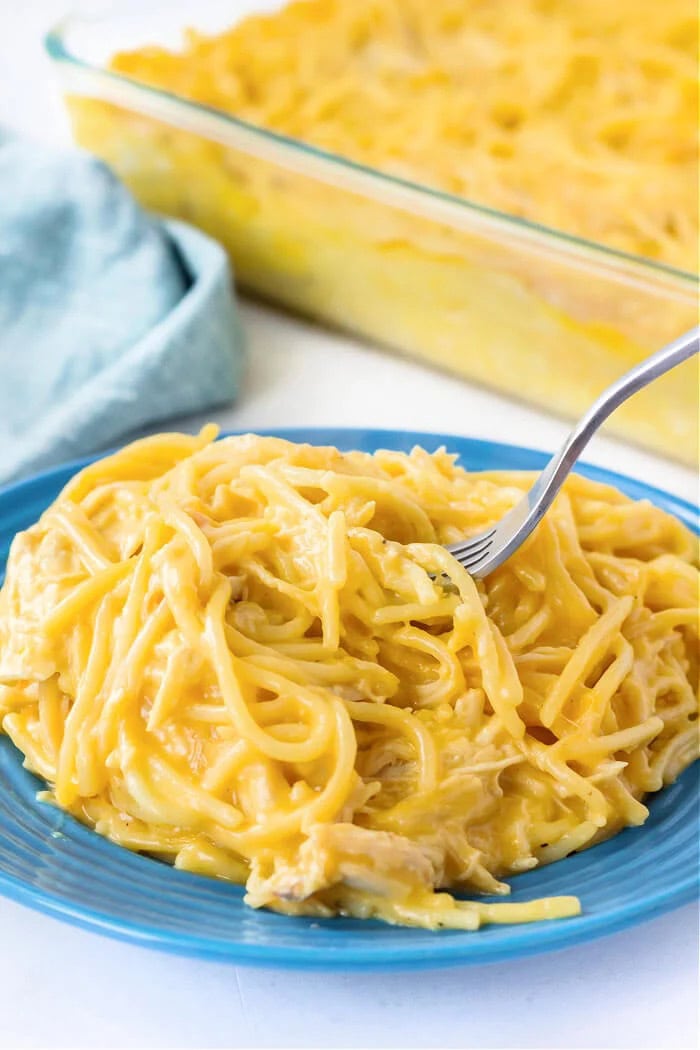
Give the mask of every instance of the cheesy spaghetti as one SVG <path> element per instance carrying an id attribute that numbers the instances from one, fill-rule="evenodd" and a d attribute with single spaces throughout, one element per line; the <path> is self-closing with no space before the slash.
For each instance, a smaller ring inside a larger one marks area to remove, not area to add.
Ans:
<path id="1" fill-rule="evenodd" d="M 499 519 L 532 480 L 519 473 L 468 474 L 444 451 L 347 453 L 250 435 L 214 442 L 215 427 L 198 435 L 164 434 L 137 442 L 78 473 L 33 527 L 15 537 L 0 598 L 0 720 L 31 769 L 51 785 L 44 796 L 117 843 L 173 862 L 175 866 L 247 884 L 247 903 L 293 914 L 375 916 L 394 923 L 473 929 L 486 922 L 519 922 L 576 915 L 580 905 L 573 895 L 514 904 L 457 900 L 445 889 L 504 895 L 502 877 L 553 861 L 647 818 L 643 797 L 674 779 L 697 755 L 698 583 L 694 540 L 679 522 L 646 502 L 633 502 L 615 490 L 574 476 L 532 538 L 486 581 L 474 581 L 441 546 Z"/>
<path id="2" fill-rule="evenodd" d="M 542 224 L 694 272 L 698 269 L 698 56 L 697 5 L 688 0 L 639 3 L 634 0 L 577 0 L 576 4 L 545 0 L 330 0 L 300 0 L 276 12 L 251 16 L 216 37 L 190 31 L 181 52 L 152 46 L 114 56 L 113 70 L 416 183 L 436 186 L 451 193 Z"/>

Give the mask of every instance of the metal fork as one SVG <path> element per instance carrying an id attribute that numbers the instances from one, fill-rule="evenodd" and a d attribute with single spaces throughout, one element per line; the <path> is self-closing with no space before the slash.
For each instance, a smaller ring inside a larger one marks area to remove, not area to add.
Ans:
<path id="1" fill-rule="evenodd" d="M 510 557 L 521 545 L 539 523 L 557 495 L 564 481 L 590 439 L 608 416 L 633 394 L 666 372 L 697 353 L 700 345 L 700 327 L 695 327 L 622 376 L 601 395 L 569 435 L 560 450 L 553 457 L 526 495 L 491 528 L 467 539 L 447 546 L 447 550 L 475 577 L 485 577 Z"/>

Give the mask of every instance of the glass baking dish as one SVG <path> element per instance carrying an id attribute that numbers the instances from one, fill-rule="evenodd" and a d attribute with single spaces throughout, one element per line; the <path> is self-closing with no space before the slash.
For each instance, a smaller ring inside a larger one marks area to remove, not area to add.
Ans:
<path id="1" fill-rule="evenodd" d="M 581 414 L 601 390 L 635 362 L 697 322 L 697 280 L 694 275 L 595 244 L 360 165 L 242 121 L 224 113 L 108 71 L 109 54 L 151 43 L 176 46 L 186 26 L 214 33 L 232 24 L 232 4 L 190 4 L 157 8 L 122 6 L 115 15 L 69 17 L 47 36 L 46 46 L 63 85 L 76 141 L 105 160 L 148 208 L 193 222 L 223 242 L 232 257 L 239 284 L 265 298 L 569 417 Z M 689 362 L 635 397 L 615 414 L 609 428 L 619 435 L 686 462 L 695 462 L 698 444 L 698 362 Z M 274 3 L 237 4 L 234 15 L 280 7 Z"/>

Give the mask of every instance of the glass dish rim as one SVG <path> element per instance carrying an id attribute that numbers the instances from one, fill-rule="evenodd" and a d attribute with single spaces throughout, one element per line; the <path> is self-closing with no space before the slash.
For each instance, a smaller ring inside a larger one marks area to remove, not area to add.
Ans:
<path id="1" fill-rule="evenodd" d="M 294 152 L 311 164 L 316 163 L 358 176 L 390 191 L 420 197 L 471 219 L 491 230 L 492 238 L 499 228 L 534 247 L 569 257 L 581 265 L 586 261 L 596 263 L 599 274 L 604 269 L 618 276 L 675 284 L 675 291 L 690 293 L 696 300 L 700 274 L 631 253 L 496 209 L 427 185 L 398 177 L 314 146 L 294 137 L 286 136 L 239 118 L 222 110 L 142 82 L 87 60 L 71 49 L 66 38 L 72 27 L 81 24 L 109 23 L 110 11 L 95 14 L 70 13 L 54 24 L 42 37 L 45 51 L 53 63 L 102 79 L 117 89 L 122 86 L 132 94 L 180 107 L 186 112 L 217 120 L 230 129 L 289 152 Z"/>

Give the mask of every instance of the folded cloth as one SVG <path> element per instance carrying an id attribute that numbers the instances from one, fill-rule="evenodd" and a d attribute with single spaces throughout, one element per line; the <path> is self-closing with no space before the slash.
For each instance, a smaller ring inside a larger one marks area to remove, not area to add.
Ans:
<path id="1" fill-rule="evenodd" d="M 104 164 L 80 151 L 56 152 L 11 138 L 0 138 L 0 483 L 115 443 L 122 436 L 154 422 L 230 402 L 236 396 L 243 358 L 242 334 L 232 291 L 231 273 L 223 249 L 214 241 L 182 223 L 161 222 L 145 213 Z"/>

